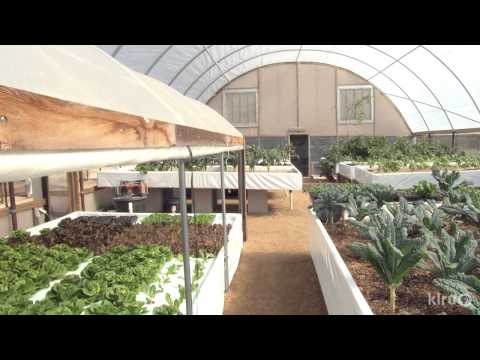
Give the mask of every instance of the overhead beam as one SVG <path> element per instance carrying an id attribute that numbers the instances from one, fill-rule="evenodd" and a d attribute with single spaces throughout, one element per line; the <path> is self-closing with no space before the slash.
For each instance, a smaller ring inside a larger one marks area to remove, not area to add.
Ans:
<path id="1" fill-rule="evenodd" d="M 243 144 L 243 137 L 230 136 L 215 132 L 154 120 L 148 121 L 142 117 L 79 104 L 4 86 L 0 86 L 0 114 L 3 118 L 0 122 L 0 152 L 49 151 L 122 149 L 136 149 L 166 147 L 185 145 L 207 144 L 199 139 L 209 138 L 209 145 L 230 145 Z"/>

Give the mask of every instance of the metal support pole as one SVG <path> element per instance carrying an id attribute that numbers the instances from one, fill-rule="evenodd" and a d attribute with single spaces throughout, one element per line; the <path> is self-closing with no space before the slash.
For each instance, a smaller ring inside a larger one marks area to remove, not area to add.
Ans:
<path id="1" fill-rule="evenodd" d="M 451 147 L 453 150 L 455 147 L 455 134 L 456 136 L 455 132 L 452 132 Z"/>
<path id="2" fill-rule="evenodd" d="M 289 190 L 290 207 L 290 210 L 293 210 L 293 191 L 291 190 Z"/>
<path id="3" fill-rule="evenodd" d="M 246 212 L 247 214 L 246 205 L 246 195 L 245 172 L 245 150 L 241 150 L 239 153 L 238 176 L 238 193 L 239 199 L 240 211 L 242 215 L 242 219 L 243 241 L 247 241 L 247 233 Z"/>
<path id="4" fill-rule="evenodd" d="M 225 292 L 228 292 L 229 288 L 229 278 L 228 255 L 228 238 L 227 234 L 226 213 L 225 187 L 224 178 L 224 155 L 223 151 L 220 155 L 220 165 L 221 187 L 222 211 L 223 236 L 224 242 L 224 274 L 225 288 Z"/>
<path id="5" fill-rule="evenodd" d="M 13 230 L 18 230 L 18 225 L 16 209 L 15 190 L 14 186 L 14 182 L 9 182 L 8 185 L 9 189 L 10 205 L 10 215 L 11 213 L 12 226 Z"/>
<path id="6" fill-rule="evenodd" d="M 186 190 L 185 168 L 185 164 L 184 160 L 179 160 L 179 184 L 180 200 L 181 222 L 181 234 L 183 245 L 183 257 L 184 269 L 185 291 L 185 295 L 187 315 L 193 315 L 192 296 L 191 276 L 190 267 L 189 245 L 188 228 L 188 217 L 187 213 Z"/>

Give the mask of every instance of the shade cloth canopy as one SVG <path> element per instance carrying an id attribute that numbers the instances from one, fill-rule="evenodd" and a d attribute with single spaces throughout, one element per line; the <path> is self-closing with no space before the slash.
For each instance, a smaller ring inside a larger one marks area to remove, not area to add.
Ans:
<path id="1" fill-rule="evenodd" d="M 181 94 L 170 86 L 126 67 L 95 46 L 61 46 L 57 45 L 23 46 L 0 46 L 0 182 L 15 181 L 23 178 L 45 176 L 59 172 L 164 159 L 181 159 L 243 149 L 243 135 L 218 113 L 204 104 Z"/>
<path id="2" fill-rule="evenodd" d="M 398 107 L 413 133 L 435 131 L 475 129 L 480 128 L 480 72 L 477 67 L 480 62 L 480 46 L 454 45 L 100 45 L 99 47 L 130 68 L 158 79 L 172 86 L 183 94 L 205 103 L 223 87 L 234 79 L 251 70 L 266 65 L 285 62 L 315 62 L 329 64 L 347 69 L 368 80 L 388 97 Z"/>
<path id="3" fill-rule="evenodd" d="M 142 117 L 147 120 L 156 120 L 234 136 L 242 136 L 239 132 L 217 113 L 203 104 L 183 96 L 172 88 L 156 80 L 135 72 L 116 61 L 95 46 L 4 46 L 0 46 L 0 85 L 9 87 L 76 103 Z"/>

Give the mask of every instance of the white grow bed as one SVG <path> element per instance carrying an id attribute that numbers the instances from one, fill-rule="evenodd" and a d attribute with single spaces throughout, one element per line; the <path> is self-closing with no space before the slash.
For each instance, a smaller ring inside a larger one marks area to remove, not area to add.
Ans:
<path id="1" fill-rule="evenodd" d="M 312 209 L 310 212 L 310 229 L 309 233 L 310 239 L 310 252 L 328 311 L 329 315 L 374 315 L 365 298 L 358 287 L 346 265 L 325 228 Z"/>
<path id="2" fill-rule="evenodd" d="M 351 162 L 342 162 L 338 164 L 337 165 L 337 173 L 346 178 L 351 180 L 355 180 L 356 173 L 356 169 L 366 169 L 369 167 L 366 165 L 354 165 L 356 166 L 351 165 Z"/>
<path id="3" fill-rule="evenodd" d="M 198 282 L 198 288 L 193 297 L 193 315 L 222 315 L 224 307 L 224 248 L 222 248 L 215 258 L 208 260 L 205 264 L 203 275 Z M 233 279 L 234 275 L 238 267 L 243 246 L 242 220 L 240 214 L 227 214 L 227 223 L 232 225 L 228 238 L 228 248 L 229 284 Z M 178 285 L 184 286 L 184 278 L 183 263 L 175 259 L 171 262 L 163 266 L 159 274 L 163 274 L 165 269 L 172 263 L 177 262 L 178 267 L 176 273 L 169 276 L 170 283 L 163 285 L 163 291 L 156 294 L 154 298 L 154 304 L 146 306 L 150 310 L 154 307 L 166 303 L 164 294 L 169 293 L 173 300 L 178 298 L 179 294 Z M 151 214 L 149 213 L 137 213 L 133 214 L 125 213 L 83 212 L 74 212 L 65 216 L 41 225 L 26 230 L 33 235 L 38 235 L 42 229 L 53 229 L 64 219 L 68 218 L 73 219 L 82 216 L 137 216 L 139 221 Z M 44 289 L 37 293 L 34 298 L 41 299 L 45 296 L 48 290 Z M 215 214 L 216 216 L 214 223 L 218 224 L 222 223 L 222 214 Z M 191 268 L 192 274 L 195 264 L 195 260 L 191 258 Z M 181 312 L 185 314 L 185 301 L 180 308 Z M 79 273 L 86 264 L 80 264 L 80 269 L 75 272 Z M 62 279 L 50 283 L 50 287 Z M 144 294 L 139 294 L 138 299 L 142 298 Z"/>
<path id="4" fill-rule="evenodd" d="M 426 172 L 407 172 L 385 173 L 374 173 L 368 170 L 369 167 L 365 165 L 348 165 L 348 163 L 339 163 L 339 174 L 353 181 L 354 180 L 362 184 L 377 184 L 390 185 L 395 189 L 405 189 L 410 188 L 417 184 L 420 181 L 424 180 L 434 184 L 437 184 L 430 171 Z M 460 174 L 461 174 L 459 182 L 467 181 L 474 186 L 480 186 L 480 170 L 459 170 Z"/>
<path id="5" fill-rule="evenodd" d="M 246 190 L 293 190 L 302 191 L 303 181 L 302 175 L 296 167 L 292 165 L 284 166 L 271 166 L 269 172 L 266 166 L 256 166 L 254 172 L 246 170 Z M 124 167 L 104 170 L 97 173 L 97 187 L 118 187 L 121 181 L 132 181 L 143 180 L 150 188 L 178 188 L 178 171 L 150 171 L 145 174 L 135 170 L 134 166 Z M 219 166 L 209 166 L 206 171 L 193 171 L 193 186 L 197 189 L 221 189 L 221 183 Z M 238 172 L 226 169 L 225 174 L 225 189 L 238 189 Z M 188 188 L 191 183 L 191 171 L 186 171 L 186 182 Z"/>

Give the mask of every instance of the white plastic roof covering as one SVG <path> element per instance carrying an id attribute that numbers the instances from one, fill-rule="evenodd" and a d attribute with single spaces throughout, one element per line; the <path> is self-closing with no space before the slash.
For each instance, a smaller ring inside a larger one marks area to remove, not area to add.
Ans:
<path id="1" fill-rule="evenodd" d="M 402 114 L 413 132 L 468 129 L 480 127 L 480 72 L 478 68 L 480 61 L 480 46 L 451 45 L 280 45 L 99 45 L 102 49 L 130 68 L 158 79 L 172 86 L 183 94 L 205 103 L 223 87 L 234 79 L 251 70 L 265 65 L 286 62 L 315 62 L 329 64 L 347 69 L 368 80 L 391 99 Z"/>
<path id="2" fill-rule="evenodd" d="M 81 104 L 143 117 L 148 121 L 152 119 L 238 137 L 242 137 L 241 133 L 219 114 L 207 106 L 182 95 L 172 88 L 156 80 L 133 71 L 112 58 L 95 46 L 65 46 L 49 45 L 29 46 L 1 45 L 0 50 L 0 85 L 10 87 Z"/>

